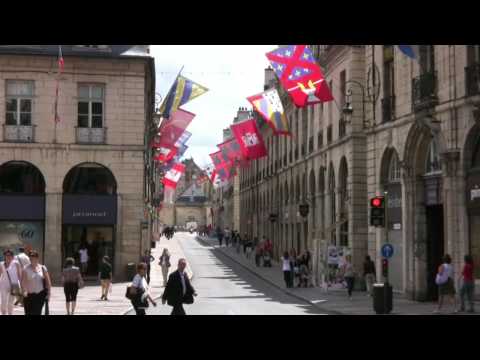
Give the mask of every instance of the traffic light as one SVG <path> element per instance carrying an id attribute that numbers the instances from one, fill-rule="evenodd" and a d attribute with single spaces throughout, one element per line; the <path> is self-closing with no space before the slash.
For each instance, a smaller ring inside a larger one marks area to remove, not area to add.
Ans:
<path id="1" fill-rule="evenodd" d="M 383 197 L 375 197 L 370 200 L 370 224 L 371 226 L 384 227 L 385 225 L 385 198 Z"/>
<path id="2" fill-rule="evenodd" d="M 383 259 L 382 262 L 382 274 L 384 277 L 388 277 L 388 259 Z"/>

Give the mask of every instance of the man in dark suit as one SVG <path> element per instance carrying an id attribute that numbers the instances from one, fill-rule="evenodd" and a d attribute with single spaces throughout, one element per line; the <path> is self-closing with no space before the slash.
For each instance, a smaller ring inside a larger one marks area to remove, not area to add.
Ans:
<path id="1" fill-rule="evenodd" d="M 171 315 L 186 315 L 185 311 L 183 308 L 183 304 L 193 304 L 193 297 L 197 295 L 189 280 L 189 279 L 185 271 L 186 263 L 186 259 L 179 259 L 177 271 L 173 272 L 169 277 L 165 290 L 162 296 L 162 303 L 164 304 L 167 302 L 169 306 L 173 307 Z"/>

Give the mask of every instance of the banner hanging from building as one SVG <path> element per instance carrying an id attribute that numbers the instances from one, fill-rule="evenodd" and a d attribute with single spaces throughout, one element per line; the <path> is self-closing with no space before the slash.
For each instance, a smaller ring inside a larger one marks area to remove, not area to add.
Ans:
<path id="1" fill-rule="evenodd" d="M 235 137 L 241 149 L 244 158 L 248 160 L 252 160 L 267 156 L 267 151 L 262 136 L 258 130 L 256 123 L 254 119 L 250 119 L 248 120 L 233 124 L 230 126 Z"/>
<path id="2" fill-rule="evenodd" d="M 291 135 L 288 125 L 288 121 L 279 95 L 277 89 L 271 89 L 259 94 L 246 98 L 254 107 L 257 111 L 266 121 L 273 131 L 275 135 Z"/>
<path id="3" fill-rule="evenodd" d="M 163 179 L 163 183 L 165 187 L 169 187 L 175 189 L 177 186 L 177 184 L 185 170 L 185 165 L 180 163 L 177 163 L 168 171 Z"/>
<path id="4" fill-rule="evenodd" d="M 327 85 L 321 70 L 315 59 L 311 50 L 305 45 L 288 45 L 277 49 L 266 54 L 266 55 L 272 66 L 283 87 L 289 94 L 297 107 L 303 107 L 318 103 L 328 102 L 334 100 L 330 90 Z"/>

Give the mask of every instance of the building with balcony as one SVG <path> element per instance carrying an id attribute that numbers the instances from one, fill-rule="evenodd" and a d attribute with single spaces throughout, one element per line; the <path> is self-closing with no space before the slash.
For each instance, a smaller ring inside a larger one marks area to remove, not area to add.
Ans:
<path id="1" fill-rule="evenodd" d="M 480 140 L 479 45 L 421 45 L 419 59 L 413 60 L 405 56 L 393 45 L 368 45 L 366 51 L 366 72 L 373 66 L 373 58 L 381 76 L 380 100 L 375 107 L 375 113 L 370 106 L 366 116 L 375 125 L 367 131 L 368 145 L 368 196 L 387 194 L 387 225 L 385 229 L 369 228 L 368 252 L 378 258 L 380 246 L 387 241 L 393 244 L 395 253 L 391 261 L 391 279 L 394 289 L 418 300 L 434 300 L 438 297 L 435 275 L 443 255 L 447 253 L 452 256 L 455 269 L 460 273 L 464 255 L 468 253 L 473 255 L 476 267 L 475 280 L 480 282 L 480 218 L 479 175 L 477 162 Z"/>
<path id="2" fill-rule="evenodd" d="M 155 84 L 154 62 L 146 45 L 62 45 L 65 66 L 62 73 L 58 74 L 59 45 L 1 45 L 0 53 L 0 247 L 16 249 L 22 245 L 39 251 L 43 261 L 58 281 L 65 257 L 79 258 L 78 249 L 82 246 L 87 247 L 89 254 L 88 275 L 97 276 L 101 259 L 105 254 L 111 258 L 115 279 L 124 279 L 126 263 L 138 261 L 139 257 L 150 245 L 150 220 L 145 211 L 145 201 L 151 201 L 146 165 L 147 134 L 153 123 Z M 54 121 L 57 83 L 59 122 Z"/>

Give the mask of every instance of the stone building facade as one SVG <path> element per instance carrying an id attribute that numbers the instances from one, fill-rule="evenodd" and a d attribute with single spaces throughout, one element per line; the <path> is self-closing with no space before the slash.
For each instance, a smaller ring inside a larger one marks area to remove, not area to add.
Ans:
<path id="1" fill-rule="evenodd" d="M 268 157 L 252 162 L 251 167 L 241 172 L 241 208 L 251 217 L 240 220 L 252 236 L 268 236 L 274 243 L 274 252 L 277 259 L 286 250 L 295 249 L 298 253 L 308 249 L 313 255 L 315 276 L 322 272 L 321 259 L 325 252 L 327 244 L 345 247 L 352 256 L 355 267 L 360 267 L 367 250 L 366 151 L 366 135 L 360 131 L 362 115 L 356 111 L 351 120 L 352 127 L 348 128 L 342 118 L 341 107 L 345 101 L 346 86 L 348 79 L 364 84 L 364 47 L 338 45 L 320 53 L 326 70 L 324 74 L 337 101 L 297 110 L 283 91 L 283 102 L 293 136 L 274 136 L 268 127 L 263 127 L 263 135 L 269 151 Z M 309 214 L 304 219 L 299 212 L 299 204 L 309 204 Z M 271 86 L 271 77 L 267 70 L 266 87 Z M 360 96 L 353 96 L 354 105 L 361 100 Z"/>
<path id="2" fill-rule="evenodd" d="M 369 196 L 387 192 L 388 211 L 393 214 L 386 228 L 381 230 L 369 229 L 369 251 L 374 254 L 379 252 L 379 248 L 387 239 L 398 250 L 392 261 L 393 279 L 395 288 L 418 300 L 436 299 L 437 291 L 434 281 L 436 270 L 444 253 L 451 254 L 457 273 L 461 271 L 464 255 L 469 253 L 473 255 L 476 267 L 476 279 L 480 279 L 480 256 L 478 235 L 478 203 L 477 190 L 479 182 L 478 171 L 478 142 L 480 58 L 478 45 L 420 45 L 420 56 L 416 62 L 404 56 L 395 46 L 367 46 L 366 53 L 366 69 L 372 68 L 373 62 L 378 69 L 382 83 L 380 94 L 381 100 L 376 105 L 377 118 L 373 127 L 367 131 L 368 143 L 368 186 Z M 373 119 L 371 107 L 366 117 Z"/>
<path id="3" fill-rule="evenodd" d="M 58 113 L 61 119 L 57 124 L 54 120 L 54 110 L 57 69 L 58 46 L 42 45 L 9 45 L 0 47 L 0 161 L 0 246 L 17 248 L 22 245 L 38 250 L 54 278 L 58 280 L 65 257 L 72 256 L 78 259 L 78 248 L 86 246 L 90 255 L 88 273 L 96 277 L 102 255 L 109 255 L 113 263 L 115 279 L 124 279 L 126 275 L 125 267 L 128 262 L 137 262 L 140 254 L 151 245 L 145 231 L 149 224 L 144 213 L 146 195 L 145 166 L 145 129 L 153 120 L 155 78 L 154 63 L 147 46 L 117 45 L 78 45 L 62 46 L 65 63 L 64 70 L 59 79 Z"/>
<path id="4" fill-rule="evenodd" d="M 240 173 L 241 231 L 256 236 L 265 235 L 273 239 L 277 258 L 285 249 L 296 248 L 298 252 L 308 248 L 314 255 L 314 272 L 318 280 L 323 271 L 326 248 L 330 245 L 342 246 L 351 255 L 355 269 L 360 273 L 365 255 L 370 255 L 377 263 L 377 279 L 381 279 L 381 246 L 388 241 L 394 246 L 394 255 L 390 261 L 390 280 L 395 290 L 417 300 L 436 300 L 435 272 L 445 252 L 452 255 L 456 271 L 460 272 L 464 254 L 472 253 L 477 270 L 475 276 L 480 279 L 479 213 L 480 203 L 479 151 L 480 91 L 480 51 L 478 45 L 442 45 L 420 46 L 420 59 L 409 59 L 393 45 L 311 45 L 324 71 L 325 76 L 336 101 L 303 109 L 295 109 L 284 93 L 283 101 L 294 137 L 274 137 L 269 129 L 263 129 L 270 156 L 254 162 Z M 387 207 L 387 224 L 385 228 L 369 227 L 369 199 L 377 195 L 385 196 Z M 298 212 L 298 206 L 303 203 L 309 204 L 309 215 L 303 219 Z M 270 222 L 269 215 L 277 215 L 278 221 Z M 270 74 L 265 81 L 272 82 Z"/>

